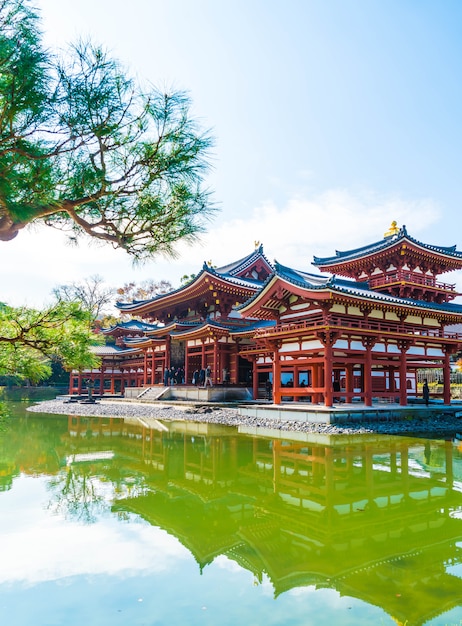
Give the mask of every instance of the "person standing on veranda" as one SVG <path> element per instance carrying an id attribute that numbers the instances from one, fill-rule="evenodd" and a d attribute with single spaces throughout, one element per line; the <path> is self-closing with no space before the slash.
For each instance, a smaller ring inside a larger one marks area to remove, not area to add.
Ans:
<path id="1" fill-rule="evenodd" d="M 204 388 L 209 384 L 212 388 L 213 384 L 211 377 L 211 370 L 210 366 L 207 366 L 205 372 L 205 377 Z"/>
<path id="2" fill-rule="evenodd" d="M 422 392 L 424 401 L 427 406 L 429 405 L 429 388 L 427 380 L 425 380 L 423 386 Z"/>

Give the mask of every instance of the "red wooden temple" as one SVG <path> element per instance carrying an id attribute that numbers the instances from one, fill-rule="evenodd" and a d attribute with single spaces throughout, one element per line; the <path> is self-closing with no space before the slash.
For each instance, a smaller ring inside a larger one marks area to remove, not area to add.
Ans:
<path id="1" fill-rule="evenodd" d="M 450 357 L 462 349 L 462 336 L 450 328 L 462 322 L 462 305 L 452 302 L 458 294 L 454 284 L 439 281 L 440 274 L 462 268 L 462 253 L 451 247 L 428 245 L 410 236 L 404 226 L 399 229 L 395 222 L 380 241 L 326 258 L 314 257 L 314 266 L 324 273 L 309 273 L 267 261 L 261 245 L 245 258 L 218 269 L 206 264 L 193 280 L 176 290 L 145 301 L 117 305 L 121 312 L 144 319 L 125 322 L 104 331 L 117 342 L 98 349 L 103 364 L 99 371 L 74 373 L 69 393 L 80 393 L 84 388 L 83 380 L 91 380 L 98 391 L 123 394 L 128 386 L 143 391 L 154 386 L 163 386 L 165 368 L 180 370 L 179 385 L 191 386 L 194 371 L 210 367 L 214 387 L 242 386 L 250 389 L 254 399 L 265 397 L 264 383 L 271 380 L 273 402 L 300 401 L 331 406 L 336 402 L 358 401 L 369 407 L 376 398 L 407 404 L 409 398 L 416 395 L 416 370 L 430 367 L 441 369 L 444 403 L 450 404 Z"/>

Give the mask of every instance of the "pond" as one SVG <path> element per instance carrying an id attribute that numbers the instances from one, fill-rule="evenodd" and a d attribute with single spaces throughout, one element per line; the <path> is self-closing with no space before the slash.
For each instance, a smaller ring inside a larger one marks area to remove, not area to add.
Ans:
<path id="1" fill-rule="evenodd" d="M 121 626 L 186 624 L 190 625 L 388 625 L 456 625 L 462 621 L 462 453 L 458 441 L 372 435 L 336 436 L 280 433 L 262 439 L 249 435 L 241 428 L 189 422 L 170 422 L 152 429 L 140 422 L 115 418 L 81 418 L 26 412 L 27 401 L 2 403 L 3 418 L 0 423 L 0 610 L 9 626 Z"/>

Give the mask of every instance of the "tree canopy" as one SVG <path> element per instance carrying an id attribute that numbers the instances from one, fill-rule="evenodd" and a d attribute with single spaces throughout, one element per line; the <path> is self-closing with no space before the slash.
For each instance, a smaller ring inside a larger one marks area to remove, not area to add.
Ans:
<path id="1" fill-rule="evenodd" d="M 115 289 L 106 285 L 104 280 L 100 275 L 96 274 L 79 281 L 74 281 L 68 284 L 58 286 L 53 289 L 53 293 L 57 299 L 62 301 L 79 303 L 83 309 L 89 312 L 93 320 L 98 319 L 105 311 L 106 307 L 110 304 L 114 304 L 114 300 L 116 291 Z"/>
<path id="2" fill-rule="evenodd" d="M 209 168 L 212 141 L 208 132 L 202 130 L 190 114 L 191 102 L 186 94 L 178 91 L 164 92 L 153 87 L 144 89 L 128 76 L 122 67 L 101 48 L 89 42 L 78 42 L 61 60 L 43 48 L 38 12 L 29 0 L 0 0 L 0 205 L 0 240 L 10 241 L 28 224 L 40 222 L 67 232 L 72 241 L 85 234 L 125 250 L 135 259 L 145 259 L 157 254 L 174 254 L 174 244 L 180 240 L 193 241 L 204 228 L 206 219 L 214 210 L 209 191 L 204 188 L 204 178 Z"/>
<path id="3" fill-rule="evenodd" d="M 48 377 L 51 373 L 50 361 L 58 358 L 66 369 L 80 369 L 98 366 L 99 360 L 90 349 L 91 344 L 96 342 L 96 338 L 91 329 L 91 314 L 81 308 L 78 303 L 60 301 L 42 311 L 24 307 L 15 308 L 1 304 L 0 309 L 0 375 L 14 374 L 35 383 Z"/>

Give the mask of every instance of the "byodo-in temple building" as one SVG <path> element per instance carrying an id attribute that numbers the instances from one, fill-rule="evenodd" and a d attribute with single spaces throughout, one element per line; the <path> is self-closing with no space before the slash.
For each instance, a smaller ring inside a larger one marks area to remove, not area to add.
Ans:
<path id="1" fill-rule="evenodd" d="M 71 377 L 70 394 L 80 394 L 90 380 L 96 392 L 118 393 L 133 397 L 150 394 L 154 397 L 166 397 L 164 370 L 180 370 L 180 376 L 168 390 L 171 398 L 181 397 L 181 390 L 192 390 L 193 373 L 210 368 L 213 386 L 199 390 L 201 399 L 218 400 L 232 397 L 266 399 L 265 382 L 272 381 L 272 403 L 305 402 L 332 407 L 335 402 L 361 402 L 368 408 L 376 398 L 405 406 L 417 392 L 417 369 L 440 368 L 444 404 L 450 404 L 450 358 L 462 349 L 462 335 L 454 331 L 454 326 L 462 323 L 462 305 L 453 302 L 458 295 L 455 284 L 442 281 L 439 276 L 462 268 L 462 253 L 455 248 L 422 243 L 394 222 L 381 240 L 357 249 L 336 252 L 331 257 L 314 257 L 315 273 L 298 270 L 268 260 L 260 244 L 245 258 L 219 268 L 206 263 L 192 280 L 179 288 L 148 300 L 117 304 L 122 313 L 134 318 L 103 331 L 116 343 L 98 349 L 102 360 L 101 369 L 76 373 Z"/>

